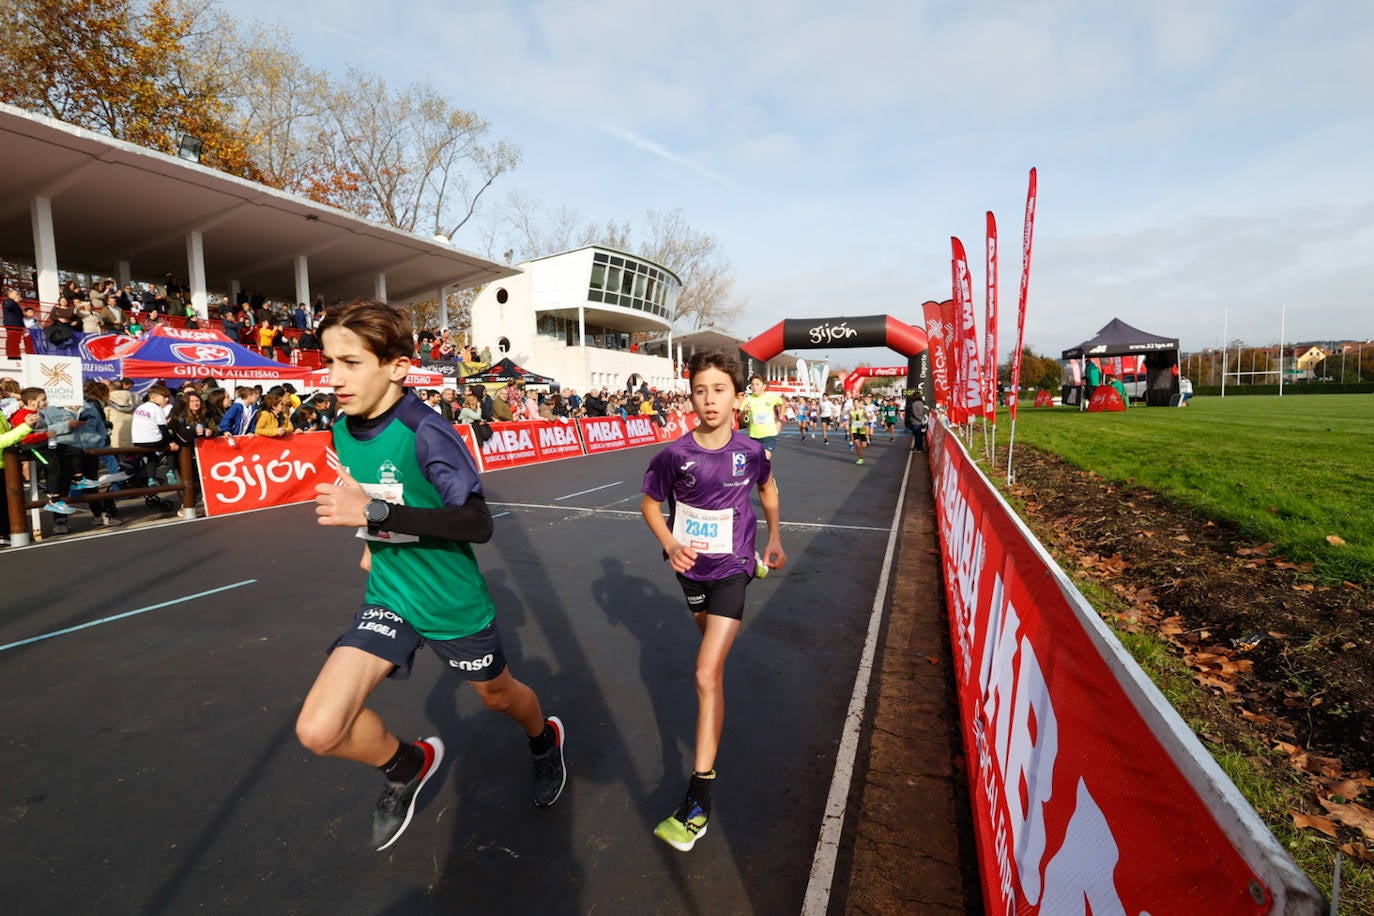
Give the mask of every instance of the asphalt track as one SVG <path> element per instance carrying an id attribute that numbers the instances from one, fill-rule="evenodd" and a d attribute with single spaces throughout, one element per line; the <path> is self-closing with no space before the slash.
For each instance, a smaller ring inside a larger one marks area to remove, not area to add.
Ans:
<path id="1" fill-rule="evenodd" d="M 483 483 L 497 520 L 495 538 L 477 552 L 495 599 L 512 669 L 568 727 L 569 787 L 551 810 L 533 807 L 524 734 L 447 677 L 427 650 L 410 681 L 384 683 L 371 704 L 401 736 L 442 735 L 449 754 L 407 833 L 385 854 L 367 849 L 369 818 L 381 779 L 366 767 L 311 756 L 294 739 L 294 716 L 332 641 L 361 600 L 360 548 L 349 532 L 316 527 L 309 505 L 164 525 L 1 553 L 0 652 L 0 880 L 9 913 L 797 913 L 801 908 L 911 440 L 878 438 L 862 468 L 834 437 L 828 447 L 788 436 L 776 455 L 788 568 L 750 587 L 744 625 L 726 669 L 727 710 L 711 829 L 690 854 L 678 853 L 652 837 L 651 828 L 679 802 L 690 760 L 695 711 L 693 665 L 697 636 L 678 587 L 638 514 L 639 486 L 653 447 L 488 474 Z"/>

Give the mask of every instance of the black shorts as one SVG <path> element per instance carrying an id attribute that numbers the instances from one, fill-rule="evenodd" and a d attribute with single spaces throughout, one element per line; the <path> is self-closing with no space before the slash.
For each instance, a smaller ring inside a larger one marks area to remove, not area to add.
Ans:
<path id="1" fill-rule="evenodd" d="M 856 441 L 868 442 L 868 434 L 866 430 L 851 430 L 850 437 Z"/>
<path id="2" fill-rule="evenodd" d="M 329 651 L 341 646 L 353 647 L 390 662 L 395 666 L 388 677 L 395 679 L 406 679 L 410 676 L 416 651 L 427 643 L 436 654 L 447 663 L 447 668 L 464 680 L 480 682 L 492 680 L 503 672 L 507 665 L 495 620 L 474 634 L 450 640 L 425 639 L 399 615 L 379 605 L 365 604 L 355 616 L 353 626 L 332 644 Z"/>
<path id="3" fill-rule="evenodd" d="M 706 613 L 742 621 L 745 597 L 745 590 L 751 578 L 745 573 L 738 573 L 719 580 L 704 581 L 689 579 L 679 573 L 677 578 L 683 590 L 689 610 L 694 613 Z"/>

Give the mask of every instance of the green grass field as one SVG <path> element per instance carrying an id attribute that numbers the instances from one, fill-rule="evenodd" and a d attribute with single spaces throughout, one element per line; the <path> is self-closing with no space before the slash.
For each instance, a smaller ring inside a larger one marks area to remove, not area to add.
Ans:
<path id="1" fill-rule="evenodd" d="M 1123 413 L 1091 413 L 1065 408 L 1019 408 L 1015 443 L 1035 446 L 1112 481 L 1128 481 L 1165 494 L 1215 520 L 1232 522 L 1260 541 L 1273 541 L 1290 560 L 1314 562 L 1314 577 L 1326 581 L 1374 582 L 1374 395 L 1331 395 L 1321 396 L 1194 398 L 1188 408 L 1132 408 Z M 1004 409 L 998 421 L 998 467 L 1004 470 L 1010 421 Z M 1327 538 L 1333 535 L 1345 543 L 1332 544 Z"/>

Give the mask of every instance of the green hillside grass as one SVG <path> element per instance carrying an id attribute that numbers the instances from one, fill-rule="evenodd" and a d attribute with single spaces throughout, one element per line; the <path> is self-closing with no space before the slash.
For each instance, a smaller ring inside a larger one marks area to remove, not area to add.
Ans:
<path id="1" fill-rule="evenodd" d="M 1374 395 L 1336 395 L 1319 397 L 1266 397 L 1194 398 L 1188 408 L 1132 408 L 1123 413 L 1088 413 L 1069 408 L 1019 408 L 1016 444 L 1032 445 L 1110 480 L 1131 482 L 1167 495 L 1215 520 L 1231 522 L 1260 541 L 1273 541 L 1290 560 L 1314 562 L 1313 577 L 1330 582 L 1348 581 L 1363 583 L 1374 581 Z M 1004 469 L 1011 420 L 1003 409 L 998 422 L 998 467 Z M 1333 534 L 1345 544 L 1330 543 Z"/>

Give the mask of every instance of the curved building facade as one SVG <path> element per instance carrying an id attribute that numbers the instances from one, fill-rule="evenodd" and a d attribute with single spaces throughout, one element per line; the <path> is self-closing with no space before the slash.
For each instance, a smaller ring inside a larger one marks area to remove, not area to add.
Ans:
<path id="1" fill-rule="evenodd" d="M 555 378 L 561 386 L 583 392 L 591 388 L 623 389 L 646 381 L 653 388 L 671 388 L 674 366 L 667 356 L 647 354 L 631 341 L 631 334 L 672 335 L 671 317 L 682 283 L 671 270 L 646 258 L 595 245 L 517 264 L 520 274 L 490 283 L 476 296 L 471 309 L 471 338 L 476 347 L 490 346 L 494 358 L 508 357 L 529 370 Z"/>

